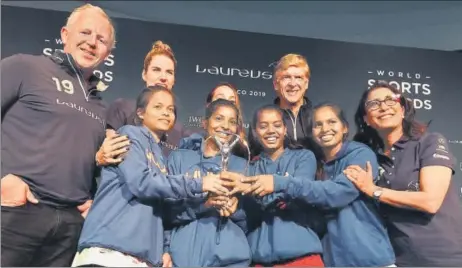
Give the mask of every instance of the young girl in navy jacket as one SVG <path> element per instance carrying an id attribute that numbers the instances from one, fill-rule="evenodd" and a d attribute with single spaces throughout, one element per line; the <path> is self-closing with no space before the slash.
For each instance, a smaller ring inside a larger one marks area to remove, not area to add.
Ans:
<path id="1" fill-rule="evenodd" d="M 154 86 L 143 90 L 137 100 L 137 114 L 139 122 L 139 126 L 124 126 L 117 131 L 122 135 L 127 135 L 131 143 L 122 163 L 112 166 L 107 166 L 102 169 L 101 182 L 89 213 L 85 221 L 79 242 L 77 254 L 74 260 L 73 266 L 141 267 L 162 265 L 163 246 L 164 240 L 162 217 L 164 213 L 162 203 L 187 198 L 193 198 L 198 194 L 205 192 L 227 195 L 228 191 L 222 184 L 217 176 L 213 174 L 208 174 L 193 180 L 182 174 L 174 176 L 167 175 L 167 168 L 159 144 L 165 132 L 173 127 L 176 117 L 174 98 L 172 92 L 161 86 Z"/>
<path id="2" fill-rule="evenodd" d="M 247 187 L 243 187 L 241 191 L 247 190 L 255 196 L 244 196 L 244 207 L 247 217 L 249 231 L 247 236 L 252 252 L 252 261 L 257 266 L 324 266 L 321 258 L 322 246 L 317 232 L 323 221 L 321 214 L 305 202 L 291 198 L 283 193 L 276 193 L 262 192 L 262 188 L 256 187 L 253 192 Z M 259 154 L 257 159 L 251 166 L 249 172 L 252 177 L 267 174 L 287 180 L 293 176 L 308 181 L 314 180 L 316 172 L 316 159 L 312 152 L 301 147 L 290 144 L 286 136 L 287 130 L 283 118 L 283 111 L 275 105 L 267 105 L 258 109 L 255 113 L 252 124 L 253 133 L 263 151 Z M 234 176 L 229 173 L 221 173 L 226 180 L 228 174 Z M 259 185 L 260 181 L 255 181 L 255 185 Z"/>
<path id="3" fill-rule="evenodd" d="M 169 248 L 169 252 L 174 266 L 185 267 L 201 267 L 248 266 L 250 262 L 250 251 L 245 234 L 246 228 L 245 212 L 240 208 L 241 204 L 238 197 L 211 196 L 210 194 L 199 194 L 196 199 L 181 201 L 166 205 L 170 215 L 165 217 L 165 221 L 172 229 Z M 239 132 L 240 125 L 239 110 L 233 102 L 223 99 L 219 99 L 212 102 L 207 106 L 204 123 L 205 136 L 192 134 L 189 139 L 184 139 L 182 147 L 187 149 L 179 149 L 171 153 L 168 160 L 168 174 L 188 174 L 194 178 L 199 178 L 205 174 L 220 173 L 222 158 L 219 145 L 214 138 L 217 137 L 220 143 L 230 142 Z M 229 160 L 227 169 L 240 174 L 244 173 L 247 165 L 246 160 L 231 154 Z"/>

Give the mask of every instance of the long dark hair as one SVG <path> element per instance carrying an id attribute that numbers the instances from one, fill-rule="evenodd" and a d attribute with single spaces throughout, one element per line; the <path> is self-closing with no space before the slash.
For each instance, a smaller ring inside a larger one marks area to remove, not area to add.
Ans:
<path id="1" fill-rule="evenodd" d="M 334 103 L 330 102 L 324 102 L 317 105 L 313 108 L 313 127 L 314 129 L 315 125 L 314 117 L 317 110 L 323 108 L 328 107 L 333 111 L 336 116 L 347 129 L 347 133 L 344 134 L 342 138 L 342 142 L 344 142 L 348 140 L 349 132 L 349 124 L 344 112 L 342 108 L 338 105 Z M 316 176 L 317 179 L 320 180 L 324 179 L 324 170 L 323 166 L 322 166 L 318 168 Z M 320 159 L 324 164 L 326 160 L 324 152 L 322 151 L 322 147 L 318 144 L 317 144 L 322 152 L 322 153 L 319 154 L 322 159 Z"/>
<path id="2" fill-rule="evenodd" d="M 338 104 L 330 102 L 323 102 L 321 103 L 316 105 L 313 109 L 313 118 L 316 112 L 319 109 L 327 107 L 331 108 L 331 109 L 343 125 L 343 126 L 347 128 L 347 132 L 343 136 L 342 141 L 346 141 L 348 139 L 349 133 L 349 123 L 346 118 L 345 114 L 343 110 Z M 315 123 L 313 119 L 313 120 L 313 128 Z"/>
<path id="3" fill-rule="evenodd" d="M 138 111 L 145 111 L 153 95 L 159 92 L 165 92 L 171 95 L 175 102 L 175 97 L 173 93 L 165 87 L 160 85 L 155 85 L 153 86 L 149 86 L 143 89 L 138 96 L 136 101 L 135 120 L 135 125 L 142 125 L 142 120 L 138 115 Z M 174 107 L 174 123 L 176 122 L 177 118 L 177 110 L 175 105 Z M 167 137 L 167 136 L 166 132 L 160 139 L 162 141 L 166 141 Z"/>
<path id="4" fill-rule="evenodd" d="M 287 128 L 286 124 L 283 118 L 284 111 L 278 106 L 273 104 L 270 104 L 259 107 L 254 113 L 252 122 L 249 128 L 249 145 L 252 157 L 258 156 L 263 150 L 263 148 L 257 137 L 250 133 L 255 130 L 258 123 L 260 114 L 264 111 L 275 111 L 279 114 L 284 125 Z M 302 144 L 296 142 L 291 139 L 286 135 L 284 138 L 284 147 L 291 149 L 301 149 L 303 148 Z"/>
<path id="5" fill-rule="evenodd" d="M 425 133 L 430 122 L 427 124 L 420 123 L 415 118 L 416 111 L 411 100 L 403 96 L 399 90 L 387 82 L 382 80 L 378 80 L 369 89 L 364 91 L 362 95 L 355 114 L 355 124 L 357 128 L 357 132 L 353 139 L 356 141 L 363 143 L 367 145 L 376 152 L 384 149 L 384 142 L 375 129 L 367 125 L 364 118 L 367 112 L 365 106 L 368 96 L 370 92 L 379 88 L 387 88 L 395 94 L 400 95 L 399 100 L 400 105 L 404 108 L 404 117 L 402 121 L 403 133 L 405 136 L 411 139 L 417 139 Z"/>

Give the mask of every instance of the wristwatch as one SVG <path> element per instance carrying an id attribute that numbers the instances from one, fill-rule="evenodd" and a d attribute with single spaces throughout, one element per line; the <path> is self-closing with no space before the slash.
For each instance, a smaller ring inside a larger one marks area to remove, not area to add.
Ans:
<path id="1" fill-rule="evenodd" d="M 379 201 L 381 196 L 383 193 L 383 189 L 381 188 L 377 188 L 373 193 L 373 195 L 372 195 L 375 200 Z"/>

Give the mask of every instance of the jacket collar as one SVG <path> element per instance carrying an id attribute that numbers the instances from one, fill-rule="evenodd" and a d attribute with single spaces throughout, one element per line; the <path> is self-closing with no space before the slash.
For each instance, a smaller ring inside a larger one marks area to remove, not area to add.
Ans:
<path id="1" fill-rule="evenodd" d="M 285 156 L 290 150 L 289 148 L 284 148 L 284 150 L 282 154 L 275 160 L 273 161 L 267 153 L 263 151 L 264 152 L 261 152 L 259 156 L 260 160 L 262 160 L 266 162 L 277 162 Z"/>
<path id="2" fill-rule="evenodd" d="M 302 109 L 306 107 L 311 107 L 312 105 L 311 101 L 305 96 L 304 95 L 303 100 L 304 100 L 302 106 L 299 108 Z M 274 99 L 273 103 L 279 106 L 280 106 L 280 97 L 278 97 Z"/>
<path id="3" fill-rule="evenodd" d="M 141 131 L 142 133 L 154 143 L 160 145 L 160 140 L 158 143 L 156 140 L 149 129 L 146 126 L 142 125 L 141 127 L 140 125 Z"/>
<path id="4" fill-rule="evenodd" d="M 405 149 L 408 144 L 408 141 L 410 141 L 410 138 L 405 135 L 402 135 L 400 139 L 392 145 L 401 149 Z"/>
<path id="5" fill-rule="evenodd" d="M 51 60 L 60 66 L 67 72 L 73 76 L 77 76 L 81 79 L 84 79 L 83 75 L 83 71 L 76 63 L 71 54 L 65 52 L 59 49 L 55 49 L 54 53 L 49 57 Z M 92 74 L 89 79 L 84 82 L 89 83 L 89 87 L 87 90 L 95 89 L 99 91 L 103 91 L 108 87 L 94 74 Z"/>
<path id="6" fill-rule="evenodd" d="M 329 161 L 324 161 L 323 160 L 324 164 L 329 164 L 335 162 L 346 155 L 348 152 L 348 148 L 350 143 L 351 142 L 347 140 L 343 142 L 341 147 L 339 151 L 338 151 L 333 159 Z"/>

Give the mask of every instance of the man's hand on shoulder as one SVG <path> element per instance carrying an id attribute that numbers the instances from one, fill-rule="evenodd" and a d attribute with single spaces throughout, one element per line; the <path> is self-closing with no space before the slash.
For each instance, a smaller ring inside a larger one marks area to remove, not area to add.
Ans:
<path id="1" fill-rule="evenodd" d="M 98 166 L 105 166 L 113 164 L 117 164 L 123 161 L 123 157 L 124 157 L 129 148 L 130 142 L 127 136 L 118 134 L 117 132 L 109 128 L 106 132 L 106 136 L 100 148 L 96 154 L 95 159 Z"/>

